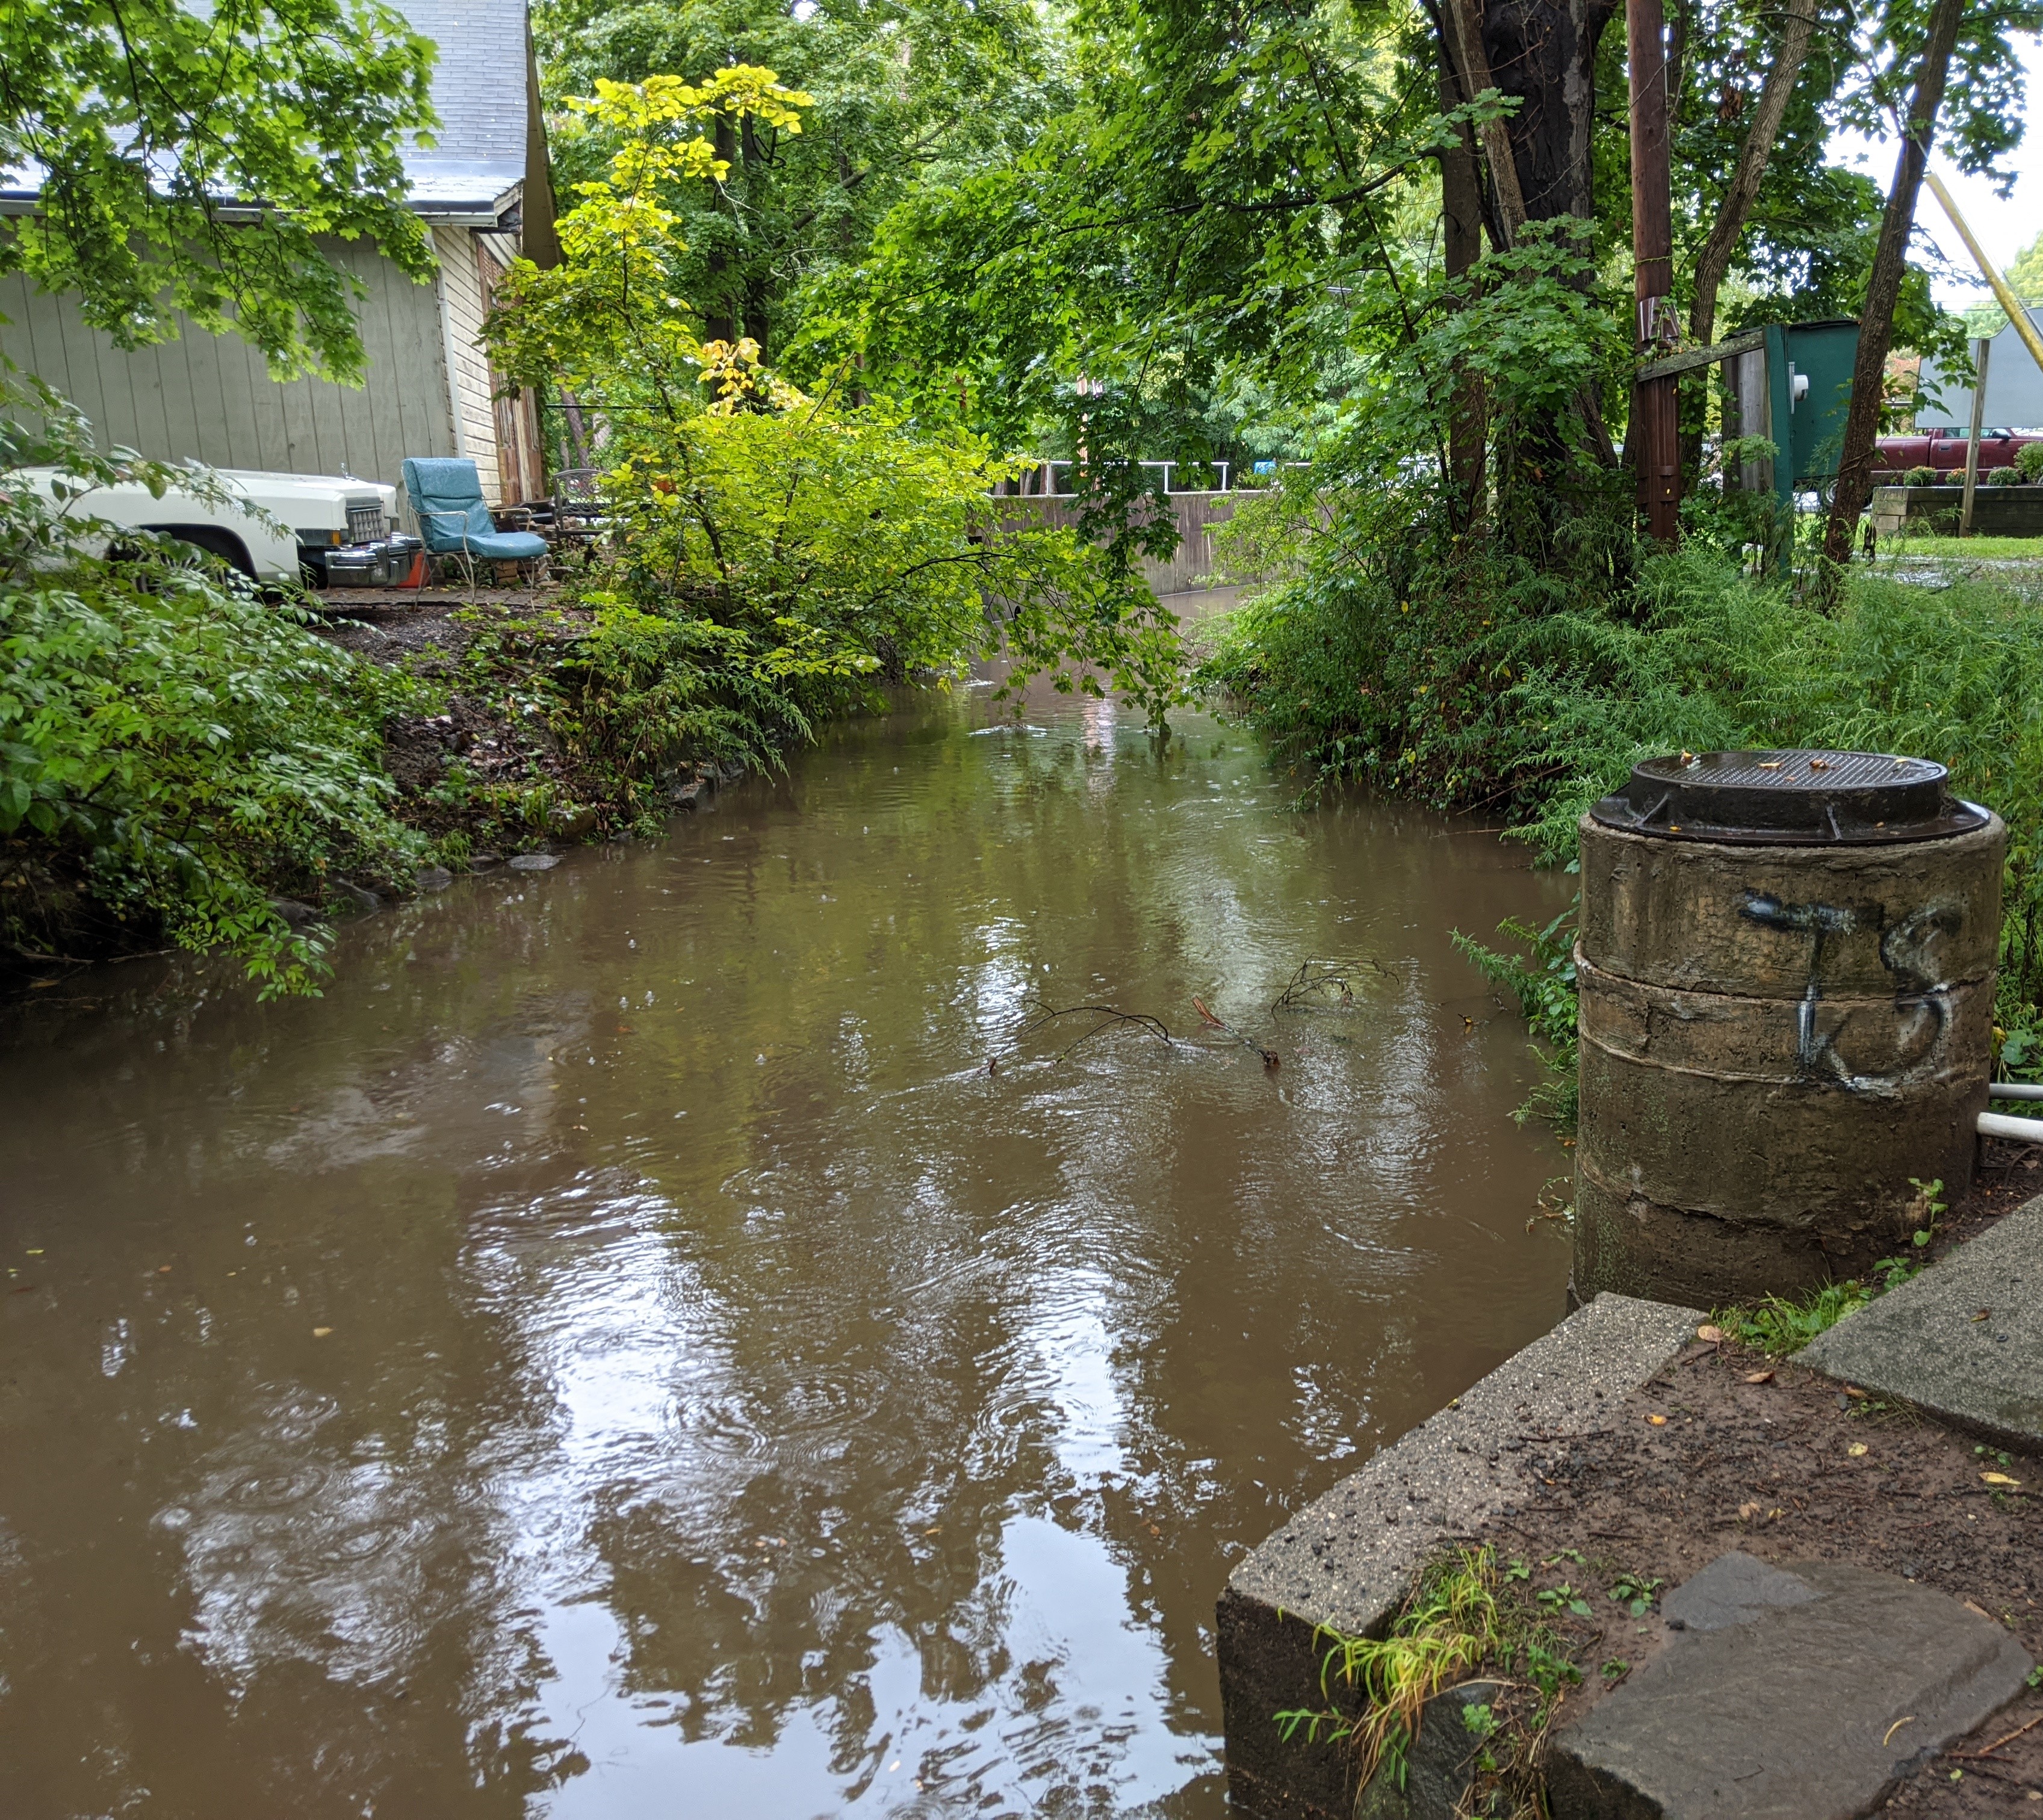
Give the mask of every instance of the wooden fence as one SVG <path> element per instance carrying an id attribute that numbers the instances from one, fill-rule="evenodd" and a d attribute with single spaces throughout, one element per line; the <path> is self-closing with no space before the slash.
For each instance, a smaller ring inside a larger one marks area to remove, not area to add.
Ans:
<path id="1" fill-rule="evenodd" d="M 1175 519 L 1179 537 L 1176 554 L 1166 563 L 1144 557 L 1139 565 L 1144 578 L 1159 595 L 1206 588 L 1214 565 L 1213 531 L 1232 518 L 1237 496 L 1235 492 L 1192 492 L 1167 495 L 1167 503 Z M 1006 496 L 999 500 L 1003 511 L 1018 519 L 1026 516 L 1052 527 L 1075 527 L 1078 519 L 1070 496 Z"/>

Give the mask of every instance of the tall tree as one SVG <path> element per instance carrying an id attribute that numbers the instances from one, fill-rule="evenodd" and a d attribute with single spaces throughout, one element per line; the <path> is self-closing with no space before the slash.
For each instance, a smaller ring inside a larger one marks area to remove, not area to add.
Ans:
<path id="1" fill-rule="evenodd" d="M 797 13 L 777 0 L 545 0 L 535 17 L 547 87 L 556 93 L 585 93 L 598 78 L 637 82 L 661 73 L 736 65 L 769 67 L 817 101 L 811 131 L 793 136 L 756 120 L 719 119 L 711 134 L 725 173 L 673 198 L 688 251 L 673 273 L 707 335 L 727 341 L 747 334 L 776 358 L 784 357 L 807 323 L 810 288 L 866 254 L 878 222 L 924 182 L 952 180 L 1020 152 L 1056 107 L 1070 101 L 1054 33 L 1026 0 L 815 0 Z M 594 174 L 608 148 L 600 136 L 569 132 L 558 138 L 556 155 L 576 174 Z"/>
<path id="2" fill-rule="evenodd" d="M 39 190 L 37 212 L 0 226 L 0 270 L 22 270 L 44 289 L 74 292 L 86 320 L 128 348 L 174 337 L 180 311 L 206 331 L 234 331 L 262 351 L 278 378 L 312 371 L 342 380 L 359 376 L 363 357 L 351 305 L 356 289 L 319 244 L 322 236 L 369 237 L 414 278 L 429 278 L 434 266 L 423 226 L 404 203 L 403 134 L 433 124 L 427 83 L 434 48 L 381 0 L 215 0 L 204 7 L 172 0 L 10 0 L 0 7 L 0 167 Z"/>
<path id="3" fill-rule="evenodd" d="M 1481 257 L 1483 229 L 1481 176 L 1472 130 L 1462 124 L 1439 151 L 1443 262 L 1450 284 L 1469 282 Z M 1458 376 L 1449 423 L 1449 473 L 1454 489 L 1449 508 L 1463 527 L 1481 515 L 1485 489 L 1486 443 L 1483 391 L 1479 379 L 1465 373 Z M 1443 44 L 1439 47 L 1442 114 L 1451 113 L 1460 101 L 1453 61 Z"/>
<path id="4" fill-rule="evenodd" d="M 1689 332 L 1696 346 L 1708 346 L 1713 334 L 1719 292 L 1729 271 L 1792 99 L 1815 25 L 1819 0 L 1787 0 L 1786 17 L 1779 44 L 1739 155 L 1738 163 L 1696 263 Z"/>
<path id="5" fill-rule="evenodd" d="M 1860 335 L 1839 469 L 1824 538 L 1822 588 L 1825 598 L 1834 598 L 1843 565 L 1849 561 L 1857 521 L 1870 497 L 1875 446 L 1884 397 L 1884 377 L 1892 326 L 1922 178 L 1934 137 L 1966 0 L 1937 0 L 1911 101 L 1901 125 L 1901 144 L 1861 320 Z"/>

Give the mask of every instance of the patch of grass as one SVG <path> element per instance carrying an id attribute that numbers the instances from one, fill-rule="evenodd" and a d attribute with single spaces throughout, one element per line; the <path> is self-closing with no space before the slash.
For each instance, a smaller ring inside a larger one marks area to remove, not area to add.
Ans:
<path id="1" fill-rule="evenodd" d="M 1490 1546 L 1451 1550 L 1427 1563 L 1412 1595 L 1382 1640 L 1354 1637 L 1321 1627 L 1320 1706 L 1275 1714 L 1282 1737 L 1349 1747 L 1355 1756 L 1358 1804 L 1379 1776 L 1401 1791 L 1426 1702 L 1456 1684 L 1484 1675 L 1504 1684 L 1497 1698 L 1462 1707 L 1461 1722 L 1481 1744 L 1470 1812 L 1531 1820 L 1544 1813 L 1538 1765 L 1547 1730 L 1565 1692 L 1583 1678 L 1556 1623 L 1590 1610 L 1571 1587 L 1558 1604 L 1526 1587 L 1534 1570 L 1524 1561 L 1500 1567 Z"/>
<path id="2" fill-rule="evenodd" d="M 1275 1720 L 1287 1742 L 1302 1731 L 1309 1740 L 1351 1745 L 1359 1786 L 1366 1787 L 1380 1769 L 1387 1771 L 1401 1789 L 1405 1784 L 1407 1753 L 1426 1702 L 1462 1678 L 1502 1642 L 1493 1551 L 1465 1549 L 1428 1567 L 1388 1636 L 1380 1639 L 1351 1636 L 1320 1627 L 1315 1640 L 1325 1645 L 1320 1680 L 1322 1707 L 1279 1711 Z M 1335 1684 L 1361 1697 L 1360 1711 L 1350 1715 L 1335 1704 Z"/>
<path id="3" fill-rule="evenodd" d="M 1715 1317 L 1716 1324 L 1747 1347 L 1782 1358 L 1801 1350 L 1823 1333 L 1874 1299 L 1875 1290 L 1855 1279 L 1827 1285 L 1796 1298 L 1769 1295 L 1750 1308 L 1735 1307 L 1722 1311 Z"/>
<path id="4" fill-rule="evenodd" d="M 2032 560 L 2043 562 L 2043 538 L 1977 535 L 1968 538 L 1926 534 L 1919 535 L 1882 539 L 1882 557 L 1910 556 L 1960 557 L 1998 560 Z"/>
<path id="5" fill-rule="evenodd" d="M 1909 1248 L 1902 1254 L 1876 1261 L 1874 1282 L 1853 1279 L 1826 1285 L 1796 1297 L 1767 1296 L 1752 1308 L 1731 1307 L 1713 1316 L 1715 1324 L 1745 1345 L 1781 1358 L 1801 1350 L 1825 1331 L 1919 1273 L 1946 1208 L 1941 1178 L 1926 1182 L 1912 1177 L 1909 1182 L 1917 1192 L 1911 1209 L 1915 1222 Z"/>

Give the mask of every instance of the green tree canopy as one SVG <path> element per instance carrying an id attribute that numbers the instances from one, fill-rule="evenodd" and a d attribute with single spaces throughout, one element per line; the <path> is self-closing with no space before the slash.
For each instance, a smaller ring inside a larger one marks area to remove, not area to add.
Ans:
<path id="1" fill-rule="evenodd" d="M 778 359 L 807 324 L 818 279 L 864 255 L 878 223 L 910 195 L 1017 155 L 1070 99 L 1054 29 L 1029 0 L 814 0 L 794 10 L 780 0 L 543 0 L 538 17 L 549 90 L 559 97 L 590 92 L 600 78 L 636 82 L 663 71 L 764 65 L 815 100 L 815 118 L 799 136 L 759 121 L 722 119 L 711 128 L 723 171 L 673 200 L 684 254 L 675 274 L 711 339 L 749 338 Z M 554 149 L 565 173 L 596 176 L 607 149 L 571 115 L 561 120 Z"/>
<path id="2" fill-rule="evenodd" d="M 0 167 L 9 185 L 39 190 L 37 212 L 0 225 L 0 270 L 23 270 L 44 288 L 75 293 L 86 320 L 129 348 L 174 337 L 180 312 L 210 332 L 232 330 L 263 352 L 275 377 L 358 377 L 362 362 L 348 281 L 320 249 L 321 236 L 369 237 L 413 277 L 426 278 L 433 265 L 423 225 L 405 206 L 401 136 L 432 124 L 428 85 L 434 48 L 381 0 L 216 0 L 204 8 L 171 0 L 10 0 L 0 9 Z"/>

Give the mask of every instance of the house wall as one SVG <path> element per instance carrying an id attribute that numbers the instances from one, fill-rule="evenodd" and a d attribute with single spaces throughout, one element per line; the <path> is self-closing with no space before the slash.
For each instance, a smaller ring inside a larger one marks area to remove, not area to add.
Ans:
<path id="1" fill-rule="evenodd" d="M 489 367 L 479 338 L 488 308 L 476 237 L 466 228 L 437 227 L 432 230 L 433 243 L 440 265 L 438 287 L 443 316 L 444 364 L 451 363 L 456 382 L 456 438 L 458 451 L 475 460 L 484 496 L 493 503 L 503 500 Z"/>
<path id="2" fill-rule="evenodd" d="M 72 400 L 90 416 L 104 445 L 124 444 L 154 458 L 306 473 L 348 473 L 401 485 L 404 458 L 455 453 L 447 400 L 446 344 L 435 286 L 416 285 L 370 246 L 335 241 L 324 250 L 367 288 L 357 311 L 370 370 L 360 389 L 308 379 L 280 385 L 269 377 L 260 354 L 234 335 L 213 336 L 186 322 L 177 341 L 127 353 L 84 323 L 71 297 L 39 293 L 21 274 L 0 274 L 0 351 Z"/>
<path id="3" fill-rule="evenodd" d="M 498 504 L 509 504 L 545 496 L 547 489 L 538 425 L 536 402 L 531 388 L 510 388 L 493 366 L 488 368 L 488 385 L 499 477 Z M 500 236 L 493 241 L 476 237 L 481 293 L 486 306 L 493 308 L 501 296 L 508 268 L 495 256 L 500 251 L 507 259 L 515 255 Z"/>

